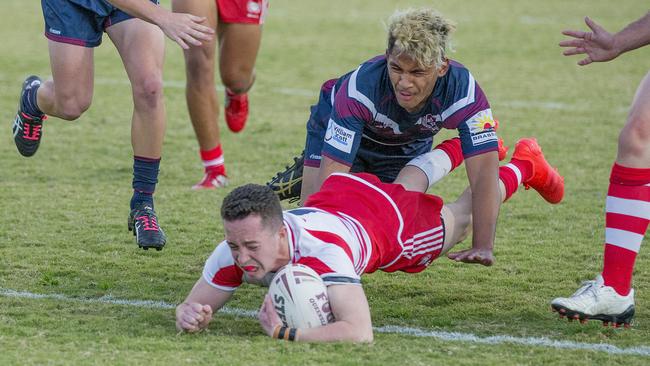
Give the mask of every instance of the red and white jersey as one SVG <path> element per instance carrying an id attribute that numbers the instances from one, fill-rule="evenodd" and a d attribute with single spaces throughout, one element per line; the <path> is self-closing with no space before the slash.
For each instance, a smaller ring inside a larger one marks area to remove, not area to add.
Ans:
<path id="1" fill-rule="evenodd" d="M 400 185 L 382 183 L 374 176 L 367 174 L 340 174 L 336 173 L 326 180 L 320 191 L 308 198 L 305 207 L 284 211 L 284 224 L 288 233 L 288 243 L 292 263 L 299 263 L 310 267 L 322 277 L 326 285 L 339 284 L 360 284 L 360 275 L 378 270 L 389 272 L 397 271 L 418 272 L 423 270 L 440 254 L 444 239 L 444 228 L 440 219 L 441 199 L 436 196 L 407 191 Z M 243 271 L 235 265 L 229 246 L 224 242 L 219 244 L 205 264 L 203 274 L 205 281 L 220 289 L 232 292 L 244 281 Z"/>

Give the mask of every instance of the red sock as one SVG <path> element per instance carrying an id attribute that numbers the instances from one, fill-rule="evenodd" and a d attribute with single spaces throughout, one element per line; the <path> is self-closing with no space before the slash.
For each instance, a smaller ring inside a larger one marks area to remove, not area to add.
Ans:
<path id="1" fill-rule="evenodd" d="M 500 167 L 499 170 L 499 178 L 504 183 L 505 189 L 505 197 L 504 201 L 506 201 L 514 194 L 521 183 L 532 176 L 532 166 L 529 162 L 516 159 L 511 159 L 510 163 Z"/>
<path id="2" fill-rule="evenodd" d="M 448 156 L 451 162 L 451 167 L 450 171 L 452 171 L 461 164 L 463 163 L 464 159 L 462 152 L 460 138 L 455 138 L 446 140 L 437 145 L 434 149 L 443 150 Z"/>
<path id="3" fill-rule="evenodd" d="M 606 222 L 604 260 L 603 270 L 602 274 L 605 285 L 613 287 L 617 293 L 624 296 L 628 294 L 630 290 L 633 271 L 635 260 L 648 225 L 650 218 L 650 210 L 646 207 L 650 202 L 650 169 L 628 168 L 615 163 L 611 171 L 610 182 L 606 204 Z"/>
<path id="4" fill-rule="evenodd" d="M 223 152 L 220 144 L 214 148 L 206 151 L 200 149 L 200 154 L 203 164 L 205 168 L 206 172 L 213 172 L 222 175 L 226 175 L 224 161 Z"/>

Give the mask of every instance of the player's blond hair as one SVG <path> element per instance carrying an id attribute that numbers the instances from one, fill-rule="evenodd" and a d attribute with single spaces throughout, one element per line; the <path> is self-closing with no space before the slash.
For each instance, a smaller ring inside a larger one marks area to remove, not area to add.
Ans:
<path id="1" fill-rule="evenodd" d="M 388 53 L 396 55 L 406 55 L 414 59 L 421 67 L 442 66 L 445 55 L 451 48 L 451 34 L 455 29 L 455 24 L 433 9 L 427 8 L 396 10 L 388 20 Z"/>

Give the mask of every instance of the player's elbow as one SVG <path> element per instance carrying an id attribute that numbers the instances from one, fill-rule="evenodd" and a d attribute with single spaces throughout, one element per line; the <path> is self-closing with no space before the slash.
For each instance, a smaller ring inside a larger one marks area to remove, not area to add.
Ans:
<path id="1" fill-rule="evenodd" d="M 361 326 L 359 327 L 355 327 L 351 333 L 348 340 L 354 343 L 369 343 L 373 342 L 374 338 L 372 326 Z"/>
<path id="2" fill-rule="evenodd" d="M 368 330 L 361 333 L 354 341 L 356 343 L 369 343 L 373 342 L 374 338 L 373 332 L 372 329 L 368 329 Z"/>

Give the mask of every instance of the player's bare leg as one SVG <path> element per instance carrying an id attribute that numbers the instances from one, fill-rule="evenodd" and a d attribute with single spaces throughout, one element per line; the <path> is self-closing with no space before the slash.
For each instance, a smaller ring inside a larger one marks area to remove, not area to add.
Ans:
<path id="1" fill-rule="evenodd" d="M 219 66 L 221 78 L 226 90 L 226 101 L 224 114 L 228 127 L 234 132 L 239 132 L 244 128 L 248 115 L 248 99 L 247 92 L 252 86 L 255 78 L 254 67 L 261 41 L 262 33 L 262 25 L 256 24 L 224 23 L 220 22 L 217 29 L 219 41 Z"/>
<path id="2" fill-rule="evenodd" d="M 134 104 L 131 128 L 131 137 L 134 156 L 134 195 L 131 201 L 131 212 L 129 218 L 129 228 L 133 229 L 139 246 L 145 249 L 152 248 L 159 250 L 165 245 L 166 238 L 158 223 L 153 204 L 153 195 L 157 181 L 159 165 L 165 128 L 165 111 L 162 86 L 162 71 L 164 56 L 164 35 L 158 27 L 138 19 L 129 19 L 107 28 L 107 33 L 115 45 L 121 57 L 131 84 Z"/>
<path id="3" fill-rule="evenodd" d="M 302 183 L 302 187 L 300 197 L 300 204 L 302 205 L 306 200 L 310 194 L 317 191 L 319 175 L 320 168 L 315 167 L 303 166 Z"/>
<path id="4" fill-rule="evenodd" d="M 650 73 L 648 73 L 642 81 L 635 95 L 631 109 L 628 116 L 627 122 L 619 135 L 617 163 L 626 167 L 646 169 L 650 168 Z"/>
<path id="5" fill-rule="evenodd" d="M 80 117 L 89 107 L 92 101 L 94 72 L 93 59 L 94 49 L 80 46 L 56 42 L 48 40 L 48 45 L 52 75 L 52 79 L 45 81 L 38 90 L 37 96 L 38 106 L 45 114 L 67 120 L 74 120 Z"/>
<path id="6" fill-rule="evenodd" d="M 522 185 L 534 188 L 545 199 L 550 203 L 558 203 L 563 199 L 564 185 L 563 179 L 556 170 L 549 165 L 534 138 L 524 138 L 517 142 L 513 156 L 509 163 L 499 168 L 499 189 L 501 202 L 505 202 L 517 191 L 518 187 Z M 471 191 L 468 187 L 455 202 L 444 205 L 441 212 L 445 228 L 445 238 L 443 246 L 443 254 L 459 242 L 465 239 L 471 230 L 472 220 L 472 206 Z M 421 169 L 414 169 L 411 173 L 424 177 L 417 178 L 426 180 L 426 176 Z"/>
<path id="7" fill-rule="evenodd" d="M 635 261 L 644 237 L 650 217 L 650 213 L 646 207 L 650 201 L 650 72 L 643 80 L 638 88 L 626 123 L 619 136 L 617 160 L 612 169 L 606 205 L 606 221 L 604 259 L 603 272 L 591 281 L 586 281 L 571 297 L 554 299 L 551 304 L 553 310 L 559 312 L 560 316 L 585 322 L 590 319 L 601 320 L 606 326 L 610 323 L 615 326 L 625 325 L 629 327 L 635 311 L 634 300 L 634 291 L 631 287 L 632 277 Z"/>
<path id="8" fill-rule="evenodd" d="M 23 84 L 20 103 L 12 128 L 16 145 L 20 153 L 24 156 L 31 156 L 35 154 L 39 146 L 43 131 L 43 122 L 48 115 L 57 117 L 67 120 L 77 119 L 90 105 L 93 92 L 93 49 L 49 40 L 48 44 L 52 74 L 52 79 L 43 82 L 36 76 L 30 76 Z"/>
<path id="9" fill-rule="evenodd" d="M 192 47 L 184 52 L 186 76 L 186 100 L 191 121 L 199 146 L 199 151 L 204 167 L 204 177 L 191 188 L 199 190 L 219 188 L 227 184 L 225 164 L 220 137 L 219 120 L 219 106 L 217 94 L 215 87 L 215 73 L 217 40 L 216 37 L 209 41 L 204 41 L 201 47 Z M 207 18 L 203 24 L 217 31 L 217 7 L 215 1 L 205 0 L 173 0 L 172 9 L 176 12 L 190 13 Z"/>

